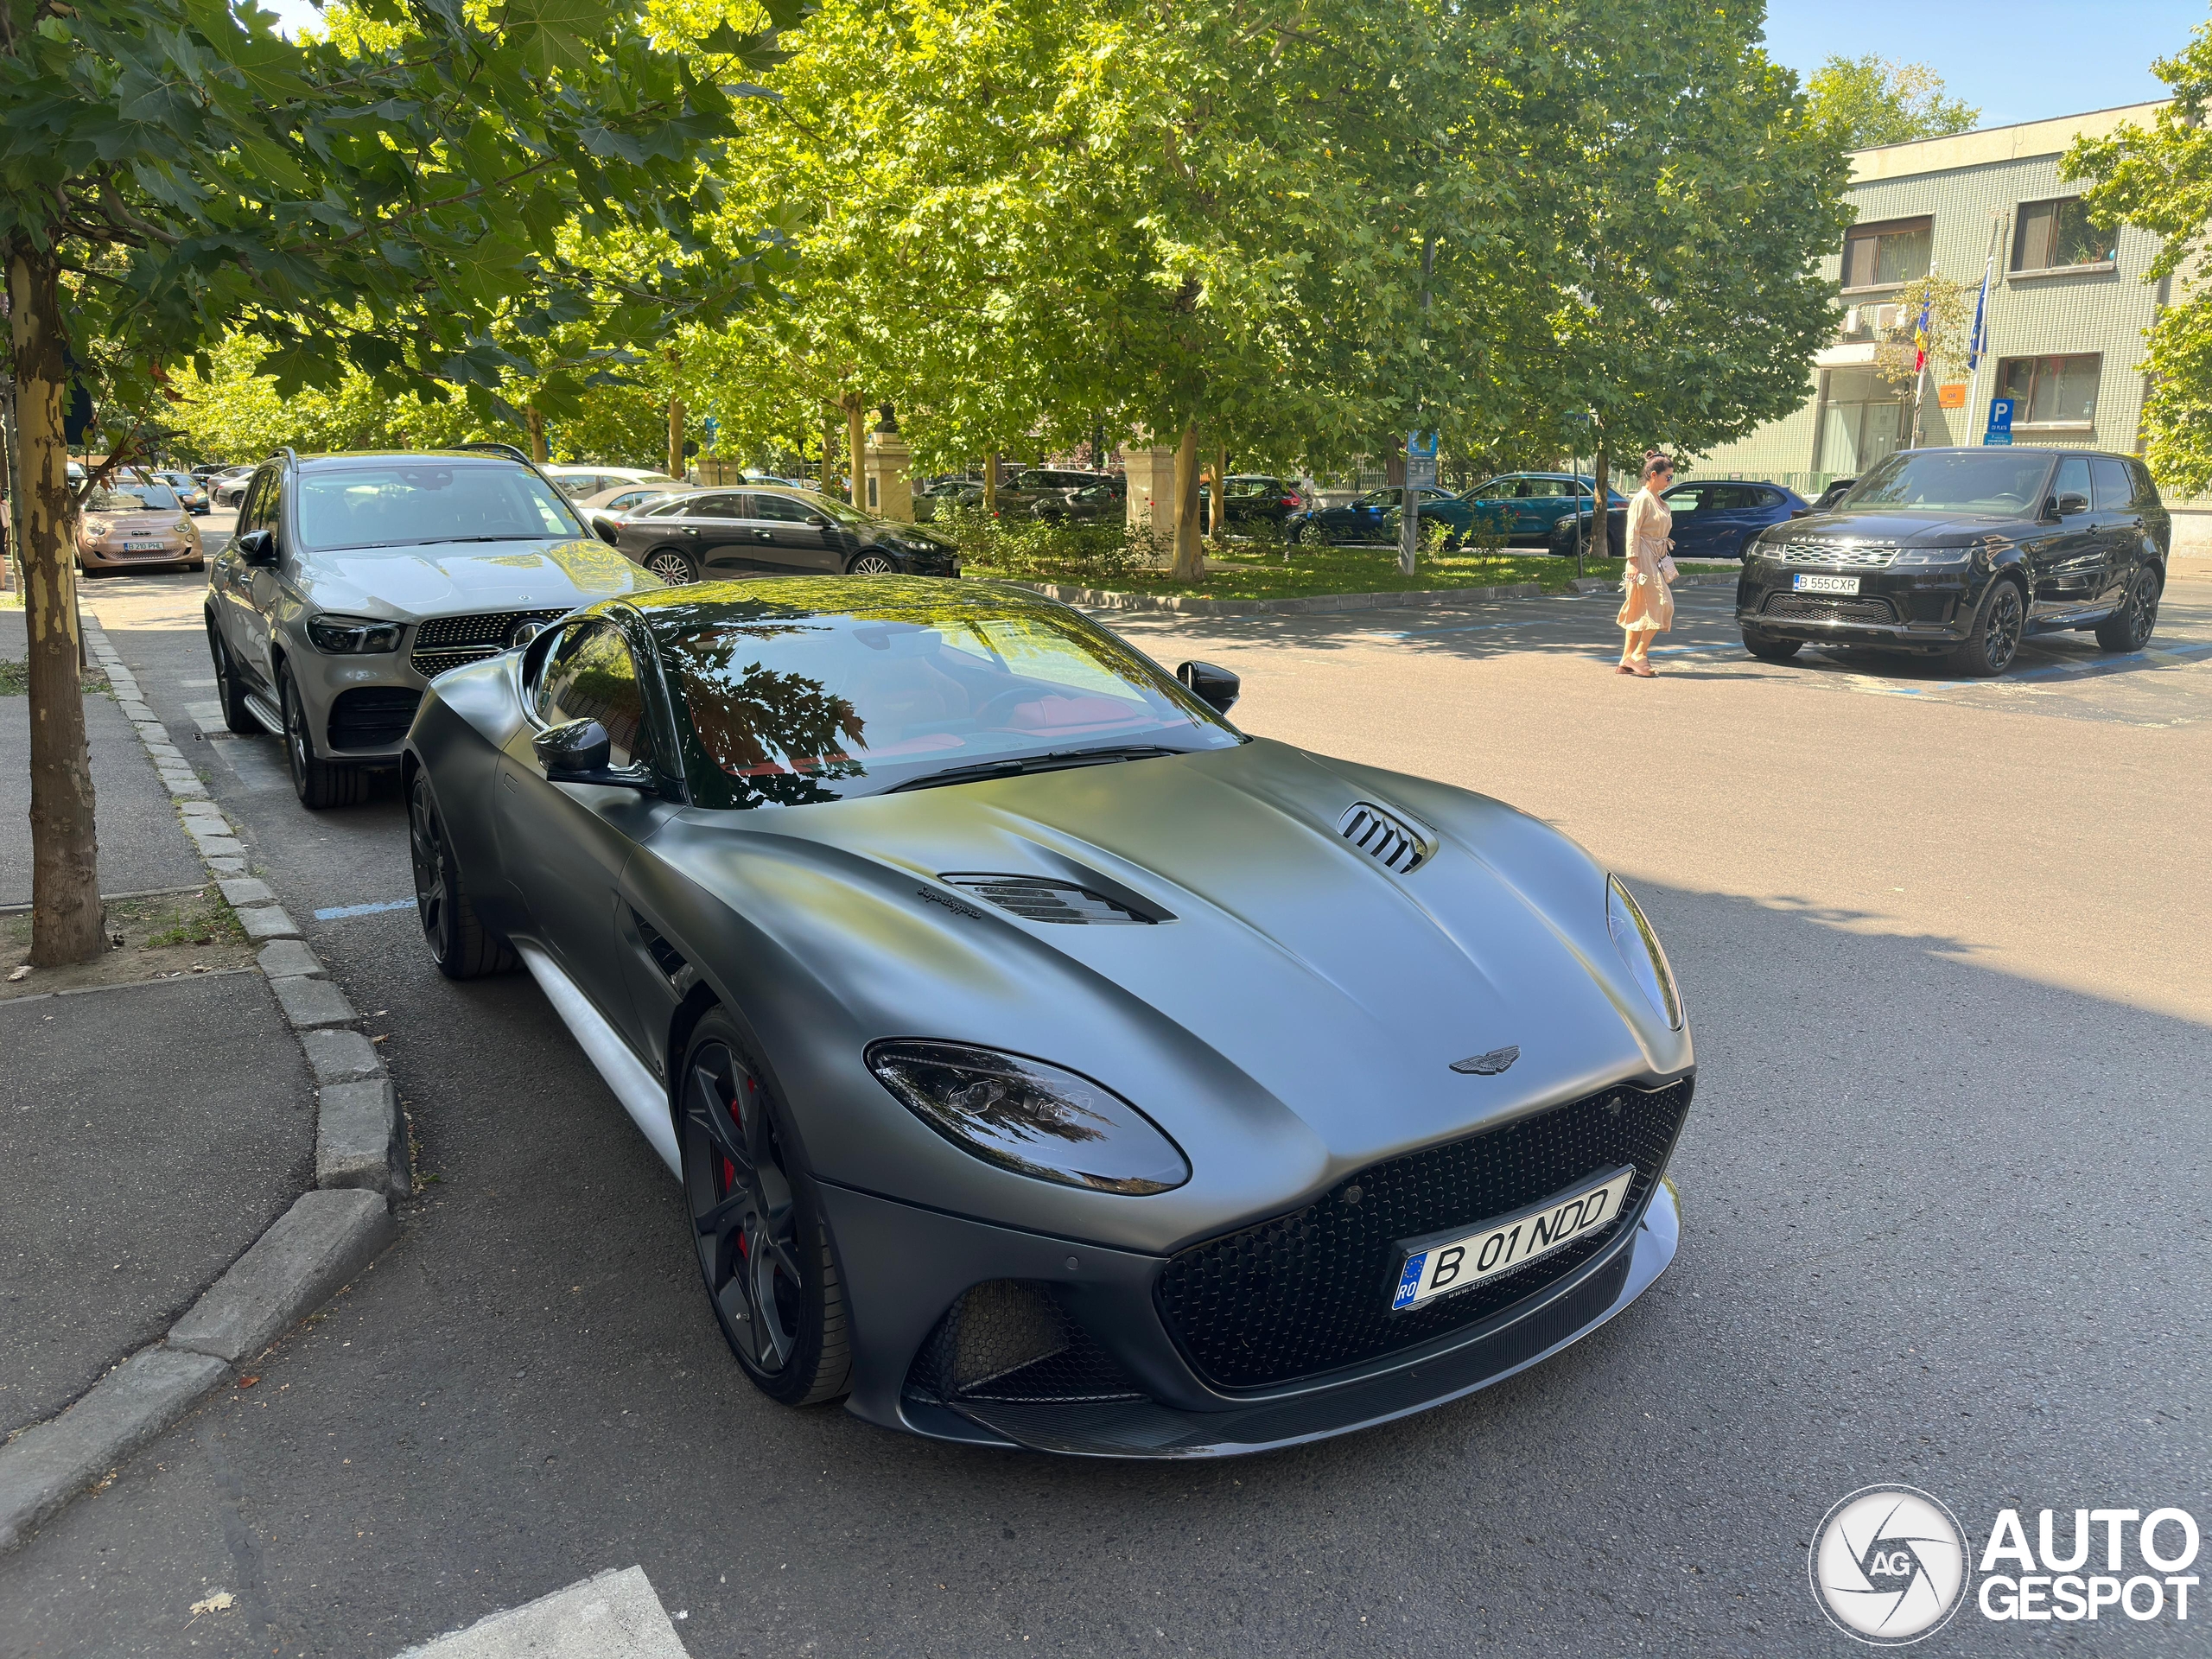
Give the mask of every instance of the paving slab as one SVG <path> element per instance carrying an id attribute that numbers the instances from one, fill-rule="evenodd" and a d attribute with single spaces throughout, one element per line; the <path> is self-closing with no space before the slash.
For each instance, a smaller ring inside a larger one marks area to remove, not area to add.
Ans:
<path id="1" fill-rule="evenodd" d="M 153 1340 L 312 1183 L 316 1103 L 299 1048 L 261 976 L 241 973 L 0 1002 L 0 1435 L 54 1414 L 124 1356 Z"/>
<path id="2" fill-rule="evenodd" d="M 90 694 L 84 700 L 95 797 L 100 887 L 106 893 L 184 887 L 205 874 L 191 843 L 180 831 L 168 789 L 156 774 L 129 721 L 113 698 Z M 32 897 L 32 861 L 27 818 L 29 804 L 28 696 L 0 696 L 0 906 L 28 903 Z M 21 660 L 24 654 L 22 613 L 0 612 L 0 656 Z"/>

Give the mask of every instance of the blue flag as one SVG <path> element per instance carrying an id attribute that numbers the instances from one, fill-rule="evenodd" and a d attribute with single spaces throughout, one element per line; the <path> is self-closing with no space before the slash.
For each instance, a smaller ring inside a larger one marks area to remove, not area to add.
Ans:
<path id="1" fill-rule="evenodd" d="M 1986 264 L 1984 279 L 1979 295 L 1967 353 L 1967 367 L 1971 372 L 1978 367 L 1979 358 L 1986 348 L 1986 309 L 1990 287 L 1992 265 Z"/>

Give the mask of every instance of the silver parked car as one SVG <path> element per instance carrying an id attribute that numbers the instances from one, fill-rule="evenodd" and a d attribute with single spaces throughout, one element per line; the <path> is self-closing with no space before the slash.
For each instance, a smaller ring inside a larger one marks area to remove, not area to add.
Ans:
<path id="1" fill-rule="evenodd" d="M 455 980 L 524 966 L 677 1182 L 708 1307 L 749 1380 L 788 1405 L 844 1398 L 868 1421 L 949 1441 L 1094 1456 L 1187 1458 L 1262 1450 L 1396 1419 L 1535 1367 L 1633 1304 L 1674 1256 L 1679 1217 L 1663 1175 L 1694 1091 L 1694 1043 L 1665 953 L 1629 890 L 1564 835 L 1485 796 L 1239 733 L 1235 676 L 1195 661 L 1172 674 L 1076 611 L 999 584 L 845 575 L 753 577 L 594 604 L 525 646 L 439 679 L 409 735 L 404 772 L 419 914 L 432 961 Z M 1592 1370 L 1554 1368 L 1529 1386 L 1603 1402 Z"/>
<path id="2" fill-rule="evenodd" d="M 245 491 L 235 537 L 212 562 L 205 619 L 225 721 L 233 733 L 280 732 L 292 780 L 302 803 L 312 808 L 354 804 L 365 796 L 368 771 L 394 766 L 425 688 L 440 674 L 505 651 L 580 605 L 661 586 L 659 581 L 590 536 L 565 498 L 514 449 L 488 446 L 450 452 L 274 455 L 254 472 Z"/>

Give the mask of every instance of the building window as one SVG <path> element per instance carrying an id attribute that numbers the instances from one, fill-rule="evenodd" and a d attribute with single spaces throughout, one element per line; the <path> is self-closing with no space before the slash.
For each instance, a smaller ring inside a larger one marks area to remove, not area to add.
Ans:
<path id="1" fill-rule="evenodd" d="M 1904 446 L 1910 423 L 1902 390 L 1870 368 L 1847 368 L 1829 371 L 1815 467 L 1838 476 L 1859 474 L 1884 457 Z"/>
<path id="2" fill-rule="evenodd" d="M 2117 231 L 2101 231 L 2092 226 L 2081 198 L 2069 198 L 2022 204 L 2017 214 L 2011 270 L 2016 273 L 2115 263 L 2117 251 Z"/>
<path id="3" fill-rule="evenodd" d="M 1932 245 L 1932 218 L 1923 218 L 1854 226 L 1846 234 L 1842 287 L 1847 290 L 1899 285 L 1929 274 Z"/>
<path id="4" fill-rule="evenodd" d="M 1999 364 L 1997 395 L 2014 400 L 2014 425 L 2087 425 L 2093 423 L 2101 372 L 2101 356 L 2095 353 L 2007 359 Z"/>

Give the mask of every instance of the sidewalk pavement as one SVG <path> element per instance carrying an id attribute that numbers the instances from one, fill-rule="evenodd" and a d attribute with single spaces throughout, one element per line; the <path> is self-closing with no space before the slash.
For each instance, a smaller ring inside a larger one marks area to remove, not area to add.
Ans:
<path id="1" fill-rule="evenodd" d="M 200 883 L 207 875 L 189 842 L 180 834 L 169 792 L 155 772 L 116 699 L 97 692 L 84 698 L 96 804 L 100 887 L 103 894 L 158 892 Z M 0 907 L 27 905 L 32 898 L 32 859 L 27 818 L 31 798 L 27 760 L 29 732 L 28 696 L 0 695 Z M 26 653 L 23 613 L 0 610 L 0 658 L 22 662 Z"/>
<path id="2" fill-rule="evenodd" d="M 4 1053 L 4 1159 L 0 1159 L 0 1438 L 59 1412 L 129 1354 L 153 1341 L 315 1181 L 315 1100 L 304 1058 L 260 973 L 251 970 L 0 1001 L 0 1053 Z"/>

